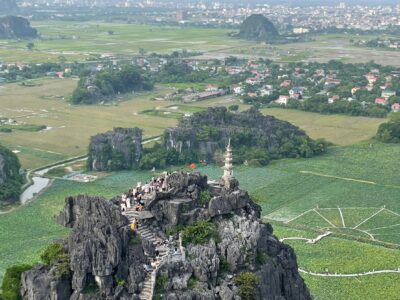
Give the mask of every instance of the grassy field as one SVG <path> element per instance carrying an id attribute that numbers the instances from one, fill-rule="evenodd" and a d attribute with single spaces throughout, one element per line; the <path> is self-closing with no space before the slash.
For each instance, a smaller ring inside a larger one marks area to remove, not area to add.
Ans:
<path id="1" fill-rule="evenodd" d="M 158 87 L 153 92 L 127 96 L 118 104 L 107 106 L 98 105 L 94 106 L 72 106 L 66 101 L 78 82 L 72 79 L 40 79 L 35 81 L 36 85 L 31 87 L 22 86 L 17 84 L 5 84 L 0 89 L 0 117 L 13 118 L 23 123 L 49 126 L 48 130 L 37 132 L 14 131 L 10 133 L 0 133 L 0 142 L 11 149 L 17 151 L 22 163 L 25 168 L 34 168 L 86 153 L 89 137 L 100 132 L 106 131 L 118 126 L 125 127 L 140 126 L 144 131 L 145 137 L 161 134 L 166 127 L 174 126 L 185 113 L 193 113 L 211 106 L 227 106 L 240 103 L 237 97 L 227 96 L 186 104 L 168 101 L 156 101 L 152 99 L 170 92 L 170 88 L 164 86 Z M 262 112 L 290 122 L 304 129 L 312 138 L 324 138 L 336 144 L 345 145 L 370 138 L 375 134 L 378 126 L 385 119 L 361 118 L 334 115 L 327 116 L 299 111 L 279 109 L 267 109 Z M 247 105 L 240 104 L 240 110 L 247 109 Z"/>
<path id="2" fill-rule="evenodd" d="M 150 100 L 155 96 L 166 93 L 165 88 L 156 89 L 154 92 L 131 96 L 117 105 L 107 106 L 72 106 L 64 99 L 69 96 L 76 85 L 76 81 L 68 79 L 61 80 L 51 79 L 40 79 L 41 86 L 25 87 L 15 84 L 4 85 L 0 90 L 0 116 L 16 119 L 20 122 L 48 126 L 49 130 L 42 132 L 31 132 L 15 131 L 11 133 L 0 133 L 0 142 L 11 149 L 17 151 L 22 163 L 25 168 L 32 168 L 44 165 L 70 157 L 85 154 L 90 136 L 119 126 L 124 127 L 140 126 L 144 131 L 145 137 L 161 134 L 166 127 L 175 125 L 177 121 L 156 116 L 144 115 L 138 113 L 143 110 L 172 105 L 174 102 Z"/>
<path id="3" fill-rule="evenodd" d="M 341 34 L 324 34 L 326 35 L 315 36 L 313 41 L 301 43 L 292 43 L 280 45 L 274 45 L 254 44 L 247 47 L 235 48 L 229 51 L 223 50 L 216 51 L 212 53 L 216 56 L 222 56 L 230 54 L 240 55 L 246 57 L 257 56 L 269 58 L 279 62 L 289 62 L 310 61 L 327 62 L 332 59 L 339 60 L 350 63 L 365 63 L 373 60 L 377 63 L 384 65 L 400 66 L 400 51 L 389 51 L 382 49 L 376 49 L 361 47 L 357 47 L 350 43 L 350 39 L 360 40 L 361 39 L 366 40 L 376 38 L 378 35 L 372 35 L 360 36 Z M 211 53 L 206 54 L 209 58 Z"/>
<path id="4" fill-rule="evenodd" d="M 59 56 L 63 56 L 69 61 L 92 59 L 104 55 L 131 55 L 138 54 L 141 48 L 147 52 L 168 53 L 185 49 L 189 51 L 203 52 L 228 49 L 250 45 L 250 42 L 229 38 L 227 34 L 231 30 L 223 29 L 185 28 L 177 27 L 140 25 L 120 23 L 87 22 L 48 21 L 44 22 L 32 22 L 33 26 L 40 32 L 41 38 L 34 41 L 35 46 L 33 51 L 27 51 L 25 41 L 0 40 L 0 60 L 32 62 L 57 61 Z"/>
<path id="5" fill-rule="evenodd" d="M 317 36 L 312 42 L 277 45 L 268 45 L 240 40 L 228 37 L 229 29 L 215 29 L 142 25 L 122 23 L 88 22 L 48 21 L 36 21 L 31 24 L 37 28 L 41 35 L 40 39 L 34 40 L 35 48 L 31 51 L 26 49 L 27 41 L 0 40 L 0 61 L 15 62 L 33 62 L 58 61 L 61 55 L 68 61 L 78 61 L 93 60 L 103 55 L 122 56 L 128 56 L 136 54 L 142 49 L 147 52 L 168 53 L 185 49 L 191 51 L 203 52 L 205 58 L 222 58 L 232 55 L 238 55 L 244 57 L 266 57 L 281 62 L 312 61 L 326 62 L 332 59 L 338 59 L 346 62 L 367 62 L 371 60 L 381 64 L 400 66 L 400 52 L 356 47 L 349 42 L 350 39 L 361 39 L 357 36 L 334 34 Z M 363 37 L 365 39 L 371 39 L 376 37 L 372 35 Z"/>
<path id="6" fill-rule="evenodd" d="M 316 113 L 285 109 L 275 108 L 262 109 L 262 113 L 274 116 L 280 119 L 288 121 L 304 130 L 313 138 L 323 138 L 337 145 L 349 145 L 372 138 L 376 134 L 378 126 L 387 120 L 379 118 L 352 117 L 341 115 L 323 115 Z"/>

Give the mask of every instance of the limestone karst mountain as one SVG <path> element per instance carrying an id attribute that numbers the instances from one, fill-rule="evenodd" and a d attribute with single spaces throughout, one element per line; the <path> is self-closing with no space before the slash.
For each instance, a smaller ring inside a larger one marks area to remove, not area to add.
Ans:
<path id="1" fill-rule="evenodd" d="M 37 38 L 37 30 L 31 27 L 30 22 L 26 19 L 21 17 L 13 16 L 7 16 L 0 18 L 0 38 L 14 39 Z"/>
<path id="2" fill-rule="evenodd" d="M 138 128 L 116 128 L 112 131 L 111 131 L 93 136 L 90 141 L 88 159 L 87 165 L 90 170 L 101 171 L 114 170 L 129 169 L 136 165 L 141 156 L 142 148 L 142 130 Z"/>
<path id="3" fill-rule="evenodd" d="M 277 38 L 279 34 L 276 28 L 273 23 L 261 14 L 253 14 L 244 20 L 240 27 L 240 31 L 238 35 L 241 38 L 250 40 L 263 41 L 272 41 Z"/>
<path id="4" fill-rule="evenodd" d="M 126 195 L 110 200 L 89 196 L 67 197 L 64 210 L 58 218 L 59 223 L 72 228 L 72 232 L 66 241 L 60 242 L 65 253 L 48 265 L 39 265 L 22 275 L 22 297 L 27 300 L 52 299 L 220 299 L 228 300 L 241 299 L 311 299 L 310 294 L 298 271 L 296 256 L 292 248 L 282 243 L 274 236 L 271 225 L 263 223 L 260 218 L 261 208 L 251 200 L 247 192 L 239 189 L 237 181 L 229 175 L 230 185 L 226 187 L 226 181 L 217 182 L 209 181 L 204 174 L 176 172 L 171 174 L 165 174 L 150 181 L 155 190 L 143 194 L 144 210 L 136 211 L 134 207 L 124 206 L 125 211 L 121 212 L 122 203 L 126 203 Z M 135 195 L 136 186 L 127 193 L 128 198 Z M 166 181 L 168 188 L 160 188 L 158 183 Z"/>

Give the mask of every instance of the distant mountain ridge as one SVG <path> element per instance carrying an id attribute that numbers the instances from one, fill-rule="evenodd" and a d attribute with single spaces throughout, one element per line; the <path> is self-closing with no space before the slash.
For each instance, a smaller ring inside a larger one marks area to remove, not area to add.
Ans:
<path id="1" fill-rule="evenodd" d="M 279 35 L 278 31 L 272 22 L 261 14 L 253 14 L 244 20 L 240 28 L 240 33 L 239 31 L 238 37 L 245 39 L 251 40 L 262 41 L 271 41 L 276 39 Z"/>
<path id="2" fill-rule="evenodd" d="M 15 0 L 0 0 L 0 16 L 2 15 L 13 14 L 19 11 L 17 4 Z"/>
<path id="3" fill-rule="evenodd" d="M 21 17 L 13 16 L 8 16 L 0 18 L 0 38 L 6 38 L 10 39 L 21 38 L 37 38 L 37 30 L 31 27 L 30 22 L 26 19 Z"/>

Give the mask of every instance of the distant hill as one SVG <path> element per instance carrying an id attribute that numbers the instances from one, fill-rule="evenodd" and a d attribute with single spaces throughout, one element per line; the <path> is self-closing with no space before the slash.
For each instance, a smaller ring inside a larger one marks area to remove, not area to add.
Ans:
<path id="1" fill-rule="evenodd" d="M 264 41 L 269 41 L 274 40 L 280 36 L 274 24 L 261 14 L 254 14 L 244 20 L 240 28 L 240 33 L 239 31 L 238 37 L 245 39 L 251 40 Z"/>
<path id="2" fill-rule="evenodd" d="M 23 178 L 20 173 L 21 166 L 18 159 L 16 155 L 8 149 L 1 145 L 0 146 L 0 204 L 6 202 L 14 202 L 19 200 L 19 196 L 21 192 L 21 186 L 23 182 Z"/>
<path id="3" fill-rule="evenodd" d="M 18 12 L 18 7 L 15 0 L 0 0 L 0 16 L 2 15 L 13 14 L 17 12 Z"/>
<path id="4" fill-rule="evenodd" d="M 20 38 L 24 39 L 25 38 L 37 38 L 37 30 L 31 27 L 30 22 L 26 19 L 21 17 L 13 16 L 8 16 L 0 18 L 0 38 L 6 38 L 11 39 Z"/>

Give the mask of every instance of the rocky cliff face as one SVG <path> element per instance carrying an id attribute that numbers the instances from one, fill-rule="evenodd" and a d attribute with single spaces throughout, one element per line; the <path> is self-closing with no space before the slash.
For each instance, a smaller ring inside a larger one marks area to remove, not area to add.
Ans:
<path id="1" fill-rule="evenodd" d="M 112 202 L 101 198 L 84 196 L 66 198 L 65 210 L 58 216 L 58 222 L 72 228 L 72 232 L 64 244 L 69 257 L 69 262 L 67 275 L 60 275 L 58 264 L 47 266 L 39 265 L 22 275 L 22 298 L 32 300 L 55 299 L 133 299 L 133 295 L 141 290 L 144 278 L 143 265 L 147 261 L 140 241 L 129 228 L 128 220 L 121 214 L 119 207 Z"/>
<path id="2" fill-rule="evenodd" d="M 142 152 L 142 130 L 138 128 L 115 128 L 114 130 L 105 133 L 99 134 L 91 138 L 89 149 L 88 165 L 89 169 L 97 171 L 107 171 L 114 170 L 129 169 L 138 163 Z"/>
<path id="3" fill-rule="evenodd" d="M 295 157 L 299 156 L 308 157 L 321 153 L 323 150 L 301 130 L 297 127 L 285 121 L 279 120 L 271 116 L 265 116 L 256 110 L 251 110 L 239 113 L 229 113 L 225 107 L 219 107 L 215 108 L 210 108 L 206 111 L 194 114 L 192 117 L 182 120 L 177 127 L 167 129 L 164 137 L 166 149 L 174 149 L 180 153 L 186 151 L 190 152 L 194 151 L 198 153 L 199 158 L 208 161 L 216 161 L 216 154 L 221 153 L 226 147 L 229 138 L 231 138 L 233 147 L 236 151 L 244 150 L 243 158 L 249 157 L 251 159 L 251 152 L 261 156 L 259 150 L 266 151 L 271 159 L 276 159 L 284 157 Z M 252 149 L 257 152 L 248 151 Z"/>
<path id="4" fill-rule="evenodd" d="M 12 14 L 17 12 L 18 11 L 18 7 L 15 0 L 0 0 L 0 16 L 3 15 Z"/>
<path id="5" fill-rule="evenodd" d="M 197 174 L 173 173 L 171 193 L 159 194 L 153 199 L 153 203 L 150 209 L 158 222 L 151 222 L 155 230 L 170 228 L 177 226 L 189 227 L 204 221 L 209 222 L 216 233 L 216 237 L 208 239 L 205 243 L 197 243 L 192 240 L 184 241 L 186 250 L 184 257 L 175 257 L 165 261 L 160 267 L 158 273 L 160 287 L 157 296 L 163 299 L 249 299 L 242 295 L 242 290 L 235 280 L 239 274 L 248 272 L 254 274 L 258 279 L 258 284 L 254 286 L 254 294 L 252 299 L 311 299 L 308 289 L 299 274 L 296 256 L 292 248 L 280 242 L 273 234 L 272 225 L 263 223 L 260 218 L 261 208 L 251 200 L 247 192 L 240 190 L 237 186 L 231 190 L 227 190 L 218 184 L 204 185 L 204 175 Z M 200 194 L 205 191 L 212 192 L 212 197 L 206 205 L 202 200 Z M 185 228 L 182 235 L 185 236 Z"/>
<path id="6" fill-rule="evenodd" d="M 116 204 L 119 198 L 109 201 L 100 198 L 83 196 L 67 198 L 64 210 L 58 218 L 59 223 L 74 228 L 65 245 L 69 259 L 67 276 L 60 276 L 58 263 L 48 266 L 40 265 L 22 275 L 22 299 L 36 300 L 43 299 L 152 299 L 176 299 L 245 300 L 250 299 L 311 300 L 309 292 L 298 272 L 296 256 L 292 248 L 282 243 L 274 236 L 272 226 L 260 220 L 261 208 L 251 200 L 247 192 L 240 190 L 237 181 L 230 190 L 215 182 L 208 182 L 207 177 L 199 173 L 174 172 L 167 177 L 168 190 L 146 195 L 146 211 L 142 213 L 132 212 L 139 221 L 138 238 L 129 228 L 129 223 Z M 167 254 L 161 260 L 154 273 L 156 279 L 154 293 L 140 294 L 143 288 L 150 286 L 141 267 L 156 255 L 149 245 L 155 237 L 161 240 L 169 239 Z"/>
<path id="7" fill-rule="evenodd" d="M 19 200 L 19 196 L 21 192 L 21 186 L 23 182 L 23 177 L 20 173 L 21 166 L 18 159 L 16 155 L 6 148 L 0 145 L 0 202 L 14 202 Z"/>
<path id="8" fill-rule="evenodd" d="M 0 38 L 7 38 L 11 39 L 22 38 L 37 38 L 37 30 L 31 27 L 29 21 L 25 18 L 13 16 L 7 16 L 0 19 Z"/>

